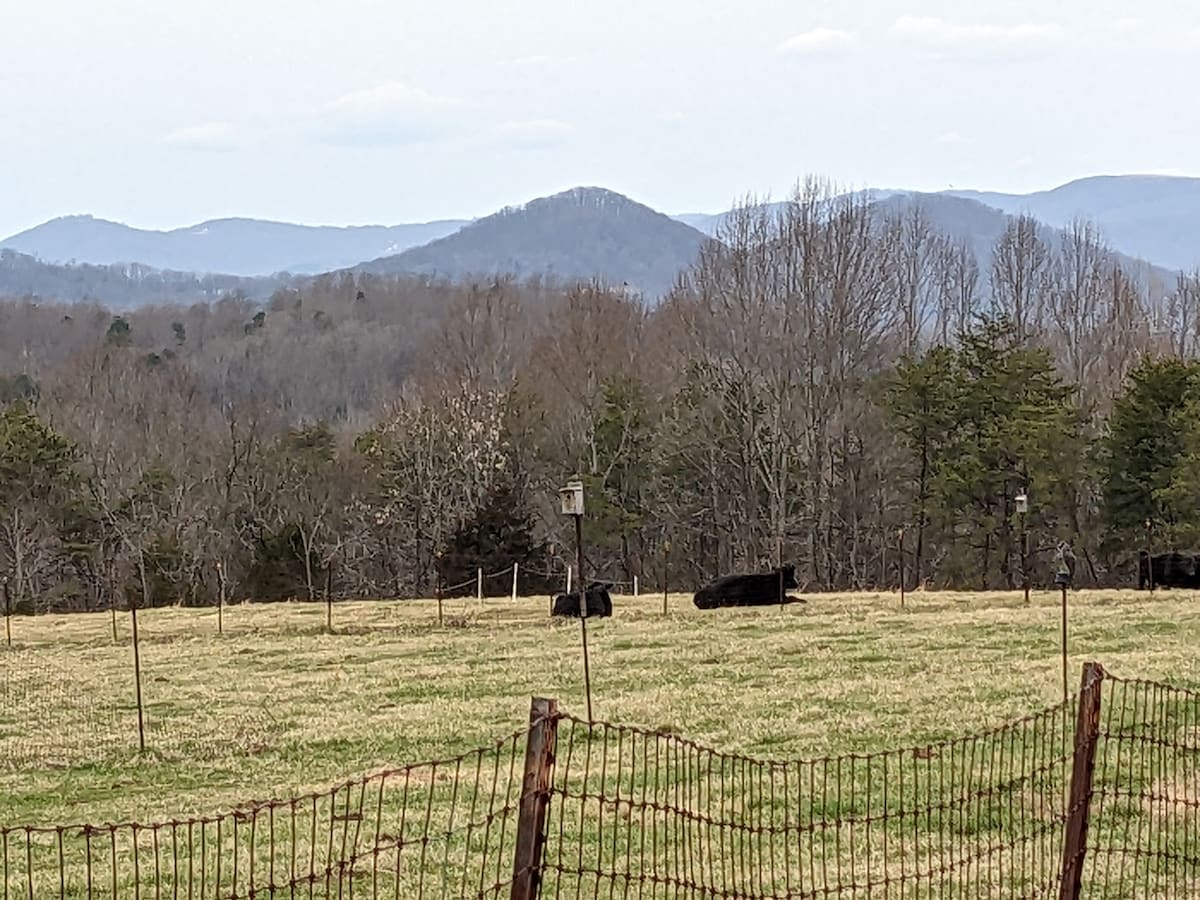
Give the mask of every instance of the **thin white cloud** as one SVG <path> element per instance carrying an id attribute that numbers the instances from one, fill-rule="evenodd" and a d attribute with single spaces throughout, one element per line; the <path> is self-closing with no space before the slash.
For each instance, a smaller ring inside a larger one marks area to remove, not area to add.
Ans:
<path id="1" fill-rule="evenodd" d="M 857 40 L 857 34 L 843 30 L 819 27 L 792 36 L 783 42 L 778 48 L 781 53 L 792 55 L 808 55 L 826 52 L 850 46 Z"/>
<path id="2" fill-rule="evenodd" d="M 532 120 L 507 121 L 494 128 L 493 135 L 497 142 L 513 149 L 541 149 L 559 145 L 573 134 L 575 130 L 570 124 L 556 119 L 536 119 Z"/>
<path id="3" fill-rule="evenodd" d="M 323 142 L 356 146 L 391 146 L 427 142 L 450 134 L 463 125 L 463 104 L 457 99 L 435 95 L 421 88 L 400 82 L 392 81 L 342 95 L 319 111 L 313 134 Z"/>
<path id="4" fill-rule="evenodd" d="M 525 67 L 542 67 L 550 65 L 572 63 L 576 61 L 577 57 L 573 56 L 557 56 L 538 54 L 521 57 L 510 60 L 510 64 L 514 66 Z"/>
<path id="5" fill-rule="evenodd" d="M 967 24 L 951 22 L 942 18 L 930 17 L 905 16 L 896 20 L 891 27 L 892 33 L 905 37 L 943 44 L 982 43 L 1027 43 L 1056 38 L 1062 33 L 1062 27 L 1055 23 L 1023 23 L 1008 25 L 984 23 Z"/>
<path id="6" fill-rule="evenodd" d="M 935 140 L 936 144 L 947 145 L 961 145 L 969 142 L 968 139 L 957 130 L 953 130 L 939 135 Z"/>
<path id="7" fill-rule="evenodd" d="M 422 89 L 400 82 L 391 81 L 369 88 L 348 93 L 338 98 L 329 107 L 334 110 L 348 110 L 356 113 L 375 114 L 407 113 L 436 108 L 443 108 L 456 105 L 457 101 L 449 98 L 435 96 Z"/>
<path id="8" fill-rule="evenodd" d="M 217 150 L 222 151 L 235 149 L 236 128 L 230 122 L 209 122 L 175 129 L 163 136 L 163 143 L 180 148 L 198 150 Z"/>
<path id="9" fill-rule="evenodd" d="M 1144 24 L 1144 20 L 1139 17 L 1131 16 L 1124 16 L 1116 19 L 1110 23 L 1111 30 L 1120 34 L 1129 34 L 1140 30 Z"/>

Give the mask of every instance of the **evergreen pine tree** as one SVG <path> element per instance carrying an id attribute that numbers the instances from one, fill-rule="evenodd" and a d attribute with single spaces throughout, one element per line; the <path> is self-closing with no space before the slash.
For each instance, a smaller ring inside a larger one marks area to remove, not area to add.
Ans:
<path id="1" fill-rule="evenodd" d="M 477 569 L 482 568 L 486 576 L 510 571 L 513 564 L 518 563 L 518 592 L 526 595 L 552 592 L 559 587 L 561 578 L 550 575 L 549 548 L 535 537 L 533 515 L 526 502 L 523 479 L 512 463 L 499 477 L 475 514 L 452 533 L 442 550 L 440 568 L 442 584 L 450 587 L 445 596 L 471 596 L 475 594 Z M 484 596 L 503 596 L 511 593 L 511 577 L 484 578 Z"/>

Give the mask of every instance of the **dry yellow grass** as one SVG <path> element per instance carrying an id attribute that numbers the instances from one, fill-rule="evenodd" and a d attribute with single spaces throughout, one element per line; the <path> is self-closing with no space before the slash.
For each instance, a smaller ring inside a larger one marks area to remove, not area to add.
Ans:
<path id="1" fill-rule="evenodd" d="M 128 617 L 120 618 L 120 641 L 114 645 L 107 614 L 14 619 L 14 647 L 0 654 L 0 797 L 3 824 L 153 819 L 214 811 L 248 800 L 298 793 L 368 771 L 461 752 L 523 727 L 532 695 L 556 697 L 569 712 L 584 713 L 578 621 L 550 621 L 545 598 L 447 601 L 447 625 L 438 628 L 434 602 L 341 603 L 334 608 L 335 634 L 324 633 L 324 607 L 305 604 L 240 605 L 225 610 L 225 635 L 217 635 L 215 610 L 162 609 L 140 613 L 149 753 L 137 755 Z M 718 748 L 778 759 L 917 745 L 993 726 L 1055 703 L 1061 697 L 1058 594 L 1037 593 L 1027 608 L 1017 594 L 910 594 L 902 611 L 894 594 L 818 595 L 802 606 L 701 612 L 683 595 L 672 596 L 664 617 L 660 597 L 615 598 L 615 617 L 589 623 L 596 718 L 677 732 Z M 1200 598 L 1189 593 L 1084 592 L 1071 594 L 1070 679 L 1074 690 L 1082 661 L 1097 659 L 1113 674 L 1200 686 Z"/>

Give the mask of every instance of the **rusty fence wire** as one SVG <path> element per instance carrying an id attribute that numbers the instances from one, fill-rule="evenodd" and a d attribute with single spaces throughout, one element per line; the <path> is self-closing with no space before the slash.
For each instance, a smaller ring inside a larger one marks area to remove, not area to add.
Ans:
<path id="1" fill-rule="evenodd" d="M 674 734 L 587 720 L 559 712 L 553 700 L 534 700 L 529 726 L 489 747 L 449 759 L 379 773 L 313 794 L 241 807 L 224 815 L 151 824 L 0 828 L 0 897 L 182 897 L 221 900 L 274 897 L 746 898 L 1151 898 L 1200 897 L 1200 694 L 1180 688 L 1116 678 L 1089 663 L 1077 694 L 1067 701 L 982 733 L 902 750 L 781 762 L 722 752 Z"/>
<path id="2" fill-rule="evenodd" d="M 1139 680 L 1126 680 L 1106 674 L 1102 687 L 1096 756 L 1091 788 L 1090 809 L 1082 895 L 1091 898 L 1200 898 L 1200 692 Z"/>
<path id="3" fill-rule="evenodd" d="M 1060 873 L 1070 767 L 1068 719 L 1060 706 L 983 734 L 909 750 L 780 762 L 718 752 L 676 736 L 566 717 L 559 723 L 542 896 L 553 897 L 672 897 L 809 898 L 833 896 L 908 897 L 1043 897 L 1056 885 Z"/>
<path id="4" fill-rule="evenodd" d="M 0 898 L 209 898 L 225 900 L 274 897 L 479 898 L 507 896 L 512 878 L 512 854 L 520 802 L 525 730 L 482 749 L 450 759 L 381 772 L 307 795 L 247 805 L 218 815 L 161 822 L 43 827 L 0 827 Z"/>

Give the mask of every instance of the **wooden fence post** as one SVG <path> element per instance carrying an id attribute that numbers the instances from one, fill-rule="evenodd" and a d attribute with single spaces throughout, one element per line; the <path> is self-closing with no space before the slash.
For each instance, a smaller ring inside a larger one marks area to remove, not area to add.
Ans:
<path id="1" fill-rule="evenodd" d="M 1064 844 L 1059 895 L 1060 900 L 1078 900 L 1081 894 L 1083 866 L 1086 848 L 1096 751 L 1099 734 L 1103 670 L 1099 663 L 1089 662 L 1084 665 L 1078 705 L 1071 779 Z"/>
<path id="2" fill-rule="evenodd" d="M 545 830 L 555 758 L 558 705 L 554 699 L 533 698 L 530 712 L 530 729 L 528 734 L 513 867 L 513 875 L 510 900 L 533 900 L 538 896 L 542 874 L 540 868 L 546 836 Z"/>

